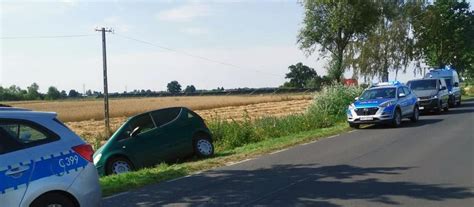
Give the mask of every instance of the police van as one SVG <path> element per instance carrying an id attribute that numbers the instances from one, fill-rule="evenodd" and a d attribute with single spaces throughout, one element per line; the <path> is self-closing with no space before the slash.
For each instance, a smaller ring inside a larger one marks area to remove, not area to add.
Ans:
<path id="1" fill-rule="evenodd" d="M 98 174 L 92 162 L 93 149 L 61 122 L 57 119 L 55 113 L 37 112 L 18 108 L 6 107 L 0 107 L 0 206 L 5 207 L 25 206 L 38 207 L 53 206 L 76 207 L 83 206 L 90 207 L 99 206 L 101 201 L 101 193 Z"/>
<path id="2" fill-rule="evenodd" d="M 446 68 L 439 69 L 435 69 L 431 70 L 426 74 L 425 73 L 425 78 L 444 78 L 446 82 L 447 88 L 449 93 L 449 97 L 448 104 L 449 102 L 449 107 L 460 106 L 461 104 L 461 95 L 460 82 L 459 77 L 457 71 L 452 68 L 448 66 L 444 67 Z"/>

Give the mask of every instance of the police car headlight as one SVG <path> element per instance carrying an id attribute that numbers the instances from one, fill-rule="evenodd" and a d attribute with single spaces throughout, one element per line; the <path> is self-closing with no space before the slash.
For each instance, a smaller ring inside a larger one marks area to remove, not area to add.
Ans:
<path id="1" fill-rule="evenodd" d="M 100 153 L 96 155 L 93 159 L 94 164 L 97 164 L 101 158 L 102 154 Z"/>
<path id="2" fill-rule="evenodd" d="M 355 109 L 355 105 L 353 103 L 349 105 L 348 108 L 350 110 L 354 110 Z"/>
<path id="3" fill-rule="evenodd" d="M 418 98 L 417 97 L 417 101 L 420 101 L 422 99 Z"/>
<path id="4" fill-rule="evenodd" d="M 452 91 L 448 91 L 449 94 L 452 94 Z"/>
<path id="5" fill-rule="evenodd" d="M 436 95 L 432 96 L 431 95 L 431 99 L 437 99 L 439 97 Z"/>
<path id="6" fill-rule="evenodd" d="M 378 106 L 380 107 L 388 107 L 395 104 L 397 102 L 395 101 L 391 100 L 393 101 L 388 101 L 383 103 Z"/>

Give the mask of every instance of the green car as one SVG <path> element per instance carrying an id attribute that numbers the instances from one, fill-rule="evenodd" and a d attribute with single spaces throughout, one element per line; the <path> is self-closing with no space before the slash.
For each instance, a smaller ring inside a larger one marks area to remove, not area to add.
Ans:
<path id="1" fill-rule="evenodd" d="M 94 163 L 100 175 L 107 175 L 124 173 L 136 169 L 155 165 L 165 161 L 175 161 L 180 158 L 195 154 L 200 157 L 208 157 L 213 155 L 214 149 L 210 132 L 201 117 L 194 112 L 184 107 L 172 107 L 148 112 L 129 118 L 111 137 L 103 146 L 96 151 L 93 157 Z"/>

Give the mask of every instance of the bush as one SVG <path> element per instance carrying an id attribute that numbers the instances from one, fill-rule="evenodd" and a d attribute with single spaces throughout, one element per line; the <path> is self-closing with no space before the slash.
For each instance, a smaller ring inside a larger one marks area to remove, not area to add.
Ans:
<path id="1" fill-rule="evenodd" d="M 332 126 L 336 123 L 345 119 L 346 108 L 352 101 L 357 96 L 361 93 L 362 89 L 355 87 L 347 87 L 340 85 L 335 85 L 326 88 L 315 96 L 313 103 L 305 113 L 301 114 L 295 114 L 283 117 L 265 117 L 252 120 L 246 113 L 243 121 L 237 121 L 233 120 L 229 121 L 223 120 L 216 118 L 207 124 L 213 134 L 217 150 L 229 150 L 250 143 L 261 141 L 267 139 L 275 138 L 310 130 Z"/>

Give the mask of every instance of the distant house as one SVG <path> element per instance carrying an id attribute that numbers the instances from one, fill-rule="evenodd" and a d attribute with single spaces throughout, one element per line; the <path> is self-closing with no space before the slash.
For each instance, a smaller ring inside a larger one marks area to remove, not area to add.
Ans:
<path id="1" fill-rule="evenodd" d="M 349 86 L 357 86 L 358 84 L 358 83 L 357 79 L 344 79 L 343 82 L 344 85 Z"/>

